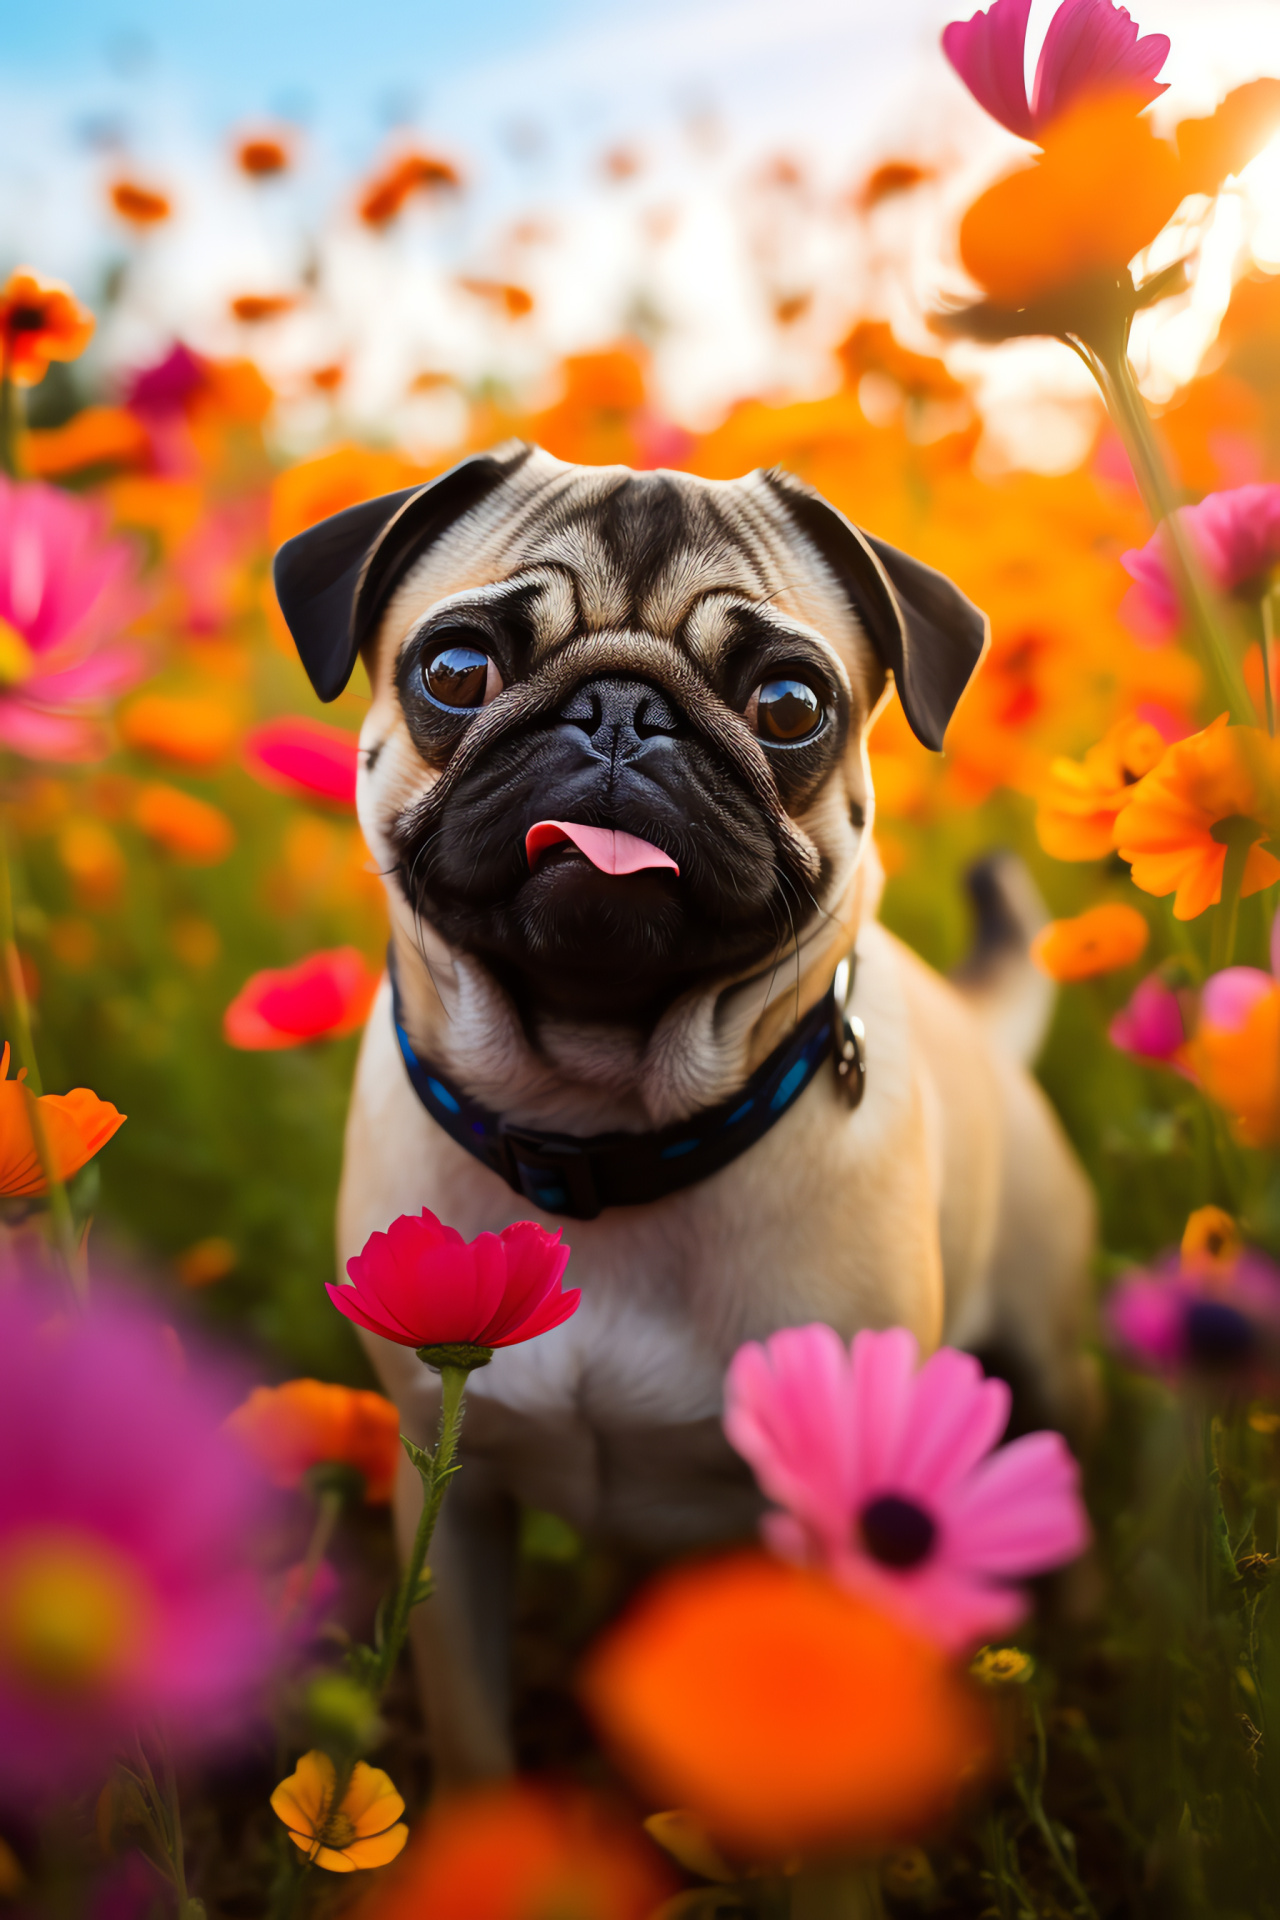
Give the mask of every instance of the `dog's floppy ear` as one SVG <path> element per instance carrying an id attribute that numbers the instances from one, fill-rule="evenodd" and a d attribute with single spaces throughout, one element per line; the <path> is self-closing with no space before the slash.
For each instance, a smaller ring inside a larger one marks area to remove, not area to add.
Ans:
<path id="1" fill-rule="evenodd" d="M 394 588 L 407 569 L 431 543 L 522 466 L 533 448 L 522 443 L 509 443 L 496 451 L 470 457 L 426 485 L 382 496 L 343 510 L 286 541 L 274 558 L 274 582 L 279 603 L 315 692 L 323 702 L 335 699 L 346 686 L 362 645 L 371 636 Z"/>
<path id="2" fill-rule="evenodd" d="M 777 468 L 762 476 L 830 568 L 857 613 L 884 667 L 891 669 L 904 712 L 915 736 L 928 748 L 939 751 L 952 713 L 985 651 L 990 633 L 987 618 L 943 575 L 853 525 L 806 483 Z"/>

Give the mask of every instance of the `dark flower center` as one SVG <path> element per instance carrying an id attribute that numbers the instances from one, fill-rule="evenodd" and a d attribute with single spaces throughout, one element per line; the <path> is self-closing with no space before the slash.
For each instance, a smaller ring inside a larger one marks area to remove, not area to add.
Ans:
<path id="1" fill-rule="evenodd" d="M 47 325 L 46 314 L 42 308 L 31 306 L 17 306 L 6 317 L 7 328 L 12 334 L 40 331 Z"/>
<path id="2" fill-rule="evenodd" d="M 1240 1362 L 1250 1354 L 1255 1344 L 1255 1330 L 1245 1315 L 1235 1308 L 1220 1301 L 1196 1301 L 1187 1308 L 1184 1323 L 1187 1346 L 1192 1357 L 1200 1364 L 1211 1367 L 1221 1367 Z"/>
<path id="3" fill-rule="evenodd" d="M 896 1568 L 907 1568 L 917 1565 L 927 1557 L 933 1547 L 937 1533 L 936 1523 L 928 1513 L 913 1502 L 896 1495 L 886 1494 L 869 1501 L 859 1515 L 859 1529 L 862 1543 L 869 1554 L 884 1564 Z"/>

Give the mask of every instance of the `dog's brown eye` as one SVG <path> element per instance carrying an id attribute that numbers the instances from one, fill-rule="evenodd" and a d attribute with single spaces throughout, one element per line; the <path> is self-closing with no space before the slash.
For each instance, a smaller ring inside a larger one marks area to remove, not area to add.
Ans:
<path id="1" fill-rule="evenodd" d="M 453 710 L 476 709 L 483 704 L 491 664 L 487 654 L 472 646 L 452 645 L 437 652 L 423 669 L 423 678 L 426 691 L 437 704 Z"/>
<path id="2" fill-rule="evenodd" d="M 821 703 L 812 688 L 802 681 L 787 677 L 769 681 L 760 686 L 756 700 L 756 730 L 763 738 L 787 744 L 797 743 L 817 730 L 822 718 Z"/>

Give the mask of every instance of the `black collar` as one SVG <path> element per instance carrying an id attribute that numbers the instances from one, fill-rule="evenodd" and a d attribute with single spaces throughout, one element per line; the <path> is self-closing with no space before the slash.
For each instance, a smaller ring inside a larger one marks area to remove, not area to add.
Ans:
<path id="1" fill-rule="evenodd" d="M 405 1028 L 393 953 L 388 953 L 395 1032 L 409 1079 L 425 1110 L 452 1139 L 542 1211 L 580 1219 L 593 1219 L 606 1207 L 644 1204 L 693 1185 L 724 1167 L 761 1139 L 797 1100 L 833 1050 L 849 1104 L 856 1105 L 862 1089 L 861 1029 L 848 1017 L 834 985 L 730 1099 L 667 1128 L 644 1133 L 617 1132 L 578 1138 L 520 1127 L 473 1101 L 435 1065 L 416 1054 Z M 855 1061 L 853 1081 L 849 1079 L 851 1057 Z"/>

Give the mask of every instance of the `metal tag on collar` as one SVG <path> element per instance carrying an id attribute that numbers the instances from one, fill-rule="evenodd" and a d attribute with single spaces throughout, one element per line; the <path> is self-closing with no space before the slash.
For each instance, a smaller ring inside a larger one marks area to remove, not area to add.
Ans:
<path id="1" fill-rule="evenodd" d="M 865 1034 L 861 1019 L 847 1011 L 856 980 L 857 950 L 839 962 L 833 981 L 832 1039 L 837 1081 L 849 1109 L 856 1109 L 862 1101 L 866 1080 Z"/>

